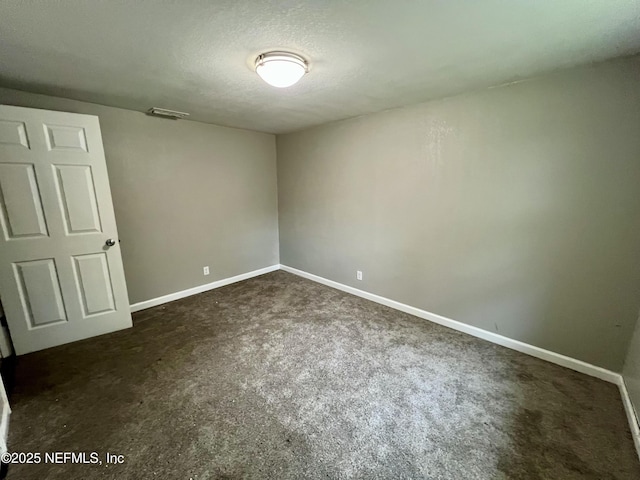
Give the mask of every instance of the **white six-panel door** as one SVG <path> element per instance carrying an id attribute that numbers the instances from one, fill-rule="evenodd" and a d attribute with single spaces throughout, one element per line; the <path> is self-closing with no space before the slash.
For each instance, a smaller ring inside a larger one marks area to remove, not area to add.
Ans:
<path id="1" fill-rule="evenodd" d="M 98 118 L 93 116 L 0 105 L 0 294 L 16 354 L 22 354 L 129 327 L 132 323 Z"/>

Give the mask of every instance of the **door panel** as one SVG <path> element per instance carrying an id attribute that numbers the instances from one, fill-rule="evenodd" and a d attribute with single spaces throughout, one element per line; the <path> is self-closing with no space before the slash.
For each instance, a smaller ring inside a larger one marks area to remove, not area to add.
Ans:
<path id="1" fill-rule="evenodd" d="M 47 145 L 49 150 L 80 150 L 88 152 L 85 130 L 84 128 L 72 126 L 54 125 L 45 125 Z"/>
<path id="2" fill-rule="evenodd" d="M 39 190 L 33 164 L 3 163 L 0 166 L 0 196 L 2 200 L 2 222 L 6 240 L 29 237 L 48 236 Z"/>
<path id="3" fill-rule="evenodd" d="M 54 165 L 56 173 L 57 189 L 65 220 L 65 226 L 67 234 L 73 234 L 102 231 L 94 186 L 92 171 L 90 165 Z"/>
<path id="4" fill-rule="evenodd" d="M 14 121 L 0 120 L 0 144 L 21 146 L 30 149 L 26 132 L 26 127 L 24 122 Z"/>
<path id="5" fill-rule="evenodd" d="M 104 244 L 108 238 L 118 239 L 98 119 L 92 116 L 7 106 L 0 106 L 0 219 L 4 233 L 0 237 L 0 291 L 16 353 L 21 354 L 125 328 L 132 326 L 119 242 L 110 247 Z"/>
<path id="6" fill-rule="evenodd" d="M 61 322 L 67 322 L 55 263 L 53 258 L 33 261 L 14 263 L 15 280 L 19 288 L 21 302 L 24 310 L 24 314 L 29 323 L 29 328 L 36 328 Z"/>
<path id="7" fill-rule="evenodd" d="M 90 316 L 115 310 L 114 297 L 111 282 L 111 278 L 105 253 L 97 253 L 74 257 L 76 276 L 80 290 L 85 318 Z"/>

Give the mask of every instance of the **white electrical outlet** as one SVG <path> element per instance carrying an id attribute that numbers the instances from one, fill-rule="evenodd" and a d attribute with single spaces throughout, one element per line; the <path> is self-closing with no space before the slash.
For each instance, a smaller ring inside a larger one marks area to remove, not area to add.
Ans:
<path id="1" fill-rule="evenodd" d="M 209 267 L 210 266 L 204 266 L 203 269 L 203 273 L 205 276 L 210 274 Z"/>
<path id="2" fill-rule="evenodd" d="M 356 276 L 357 280 L 363 280 L 363 276 L 362 271 L 357 271 Z"/>

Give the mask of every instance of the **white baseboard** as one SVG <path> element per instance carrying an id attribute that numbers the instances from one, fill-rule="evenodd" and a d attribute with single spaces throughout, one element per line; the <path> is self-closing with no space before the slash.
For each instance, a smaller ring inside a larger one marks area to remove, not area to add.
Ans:
<path id="1" fill-rule="evenodd" d="M 619 388 L 635 446 L 639 458 L 640 460 L 640 428 L 634 407 L 631 401 L 622 375 L 618 373 L 560 354 L 491 332 L 451 319 L 361 290 L 300 270 L 282 264 L 279 269 L 366 299 L 444 326 L 532 356 L 600 379 L 617 385 Z"/>
<path id="2" fill-rule="evenodd" d="M 619 385 L 621 378 L 620 374 L 579 360 L 516 340 L 445 317 L 352 287 L 300 270 L 284 265 L 279 265 L 282 270 L 372 301 L 444 326 L 488 341 L 550 362 L 615 384 Z"/>
<path id="3" fill-rule="evenodd" d="M 620 376 L 618 385 L 629 424 L 634 443 L 639 458 L 640 460 L 640 427 L 639 420 L 625 384 L 624 378 Z"/>
<path id="4" fill-rule="evenodd" d="M 9 420 L 11 411 L 8 402 L 4 407 L 1 415 L 0 426 L 0 454 L 3 454 L 7 452 L 7 445 L 9 426 Z"/>
<path id="5" fill-rule="evenodd" d="M 0 407 L 1 411 L 0 416 L 0 454 L 3 454 L 7 452 L 7 443 L 9 427 L 9 422 L 11 411 L 4 385 L 3 381 L 0 378 Z"/>
<path id="6" fill-rule="evenodd" d="M 236 276 L 223 279 L 207 284 L 155 298 L 130 305 L 132 313 L 180 299 L 214 289 L 254 277 L 278 270 L 280 267 L 278 264 L 267 267 L 242 274 Z"/>

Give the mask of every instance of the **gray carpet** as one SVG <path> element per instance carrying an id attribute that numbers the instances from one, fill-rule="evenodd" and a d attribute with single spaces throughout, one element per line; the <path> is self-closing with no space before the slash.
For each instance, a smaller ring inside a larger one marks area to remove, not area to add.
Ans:
<path id="1" fill-rule="evenodd" d="M 640 479 L 640 469 L 617 388 L 618 387 L 279 271 L 135 314 L 133 329 L 19 357 L 12 397 L 13 412 L 9 442 L 11 451 L 74 451 L 123 454 L 123 465 L 11 465 L 8 479 L 305 479 Z"/>

